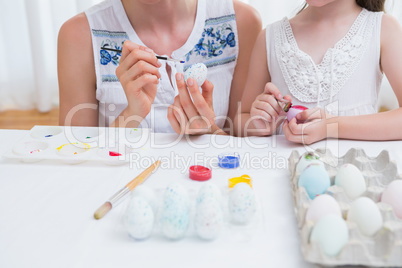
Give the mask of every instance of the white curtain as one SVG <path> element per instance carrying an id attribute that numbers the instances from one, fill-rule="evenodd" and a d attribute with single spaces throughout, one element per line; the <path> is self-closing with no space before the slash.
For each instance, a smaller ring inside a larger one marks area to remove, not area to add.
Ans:
<path id="1" fill-rule="evenodd" d="M 46 112 L 58 105 L 57 62 L 57 37 L 59 29 L 63 22 L 94 4 L 101 2 L 101 0 L 0 0 L 0 49 L 2 53 L 0 67 L 0 111 L 11 109 L 31 109 L 36 108 L 40 111 Z M 256 8 L 261 14 L 264 26 L 287 16 L 291 18 L 303 4 L 304 0 L 243 0 Z M 387 11 L 395 16 L 402 22 L 402 1 L 387 0 Z M 385 81 L 381 102 L 385 102 L 388 107 L 395 107 L 397 103 L 389 86 Z"/>
<path id="2" fill-rule="evenodd" d="M 11 109 L 31 109 L 36 108 L 40 111 L 45 112 L 58 105 L 57 58 L 57 38 L 58 32 L 63 22 L 101 0 L 0 0 L 0 50 L 2 54 L 0 66 L 0 111 Z"/>

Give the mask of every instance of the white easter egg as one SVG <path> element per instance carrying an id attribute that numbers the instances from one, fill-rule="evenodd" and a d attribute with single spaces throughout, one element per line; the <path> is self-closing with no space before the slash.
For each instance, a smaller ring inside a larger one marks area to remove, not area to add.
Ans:
<path id="1" fill-rule="evenodd" d="M 192 78 L 196 81 L 198 86 L 202 86 L 205 81 L 207 77 L 207 68 L 205 64 L 201 63 L 196 63 L 198 64 L 194 64 L 187 69 L 184 73 L 185 82 L 187 83 L 188 78 Z"/>
<path id="2" fill-rule="evenodd" d="M 317 242 L 321 249 L 324 254 L 331 257 L 337 256 L 343 248 L 347 243 L 349 239 L 349 233 L 347 225 L 343 218 L 335 215 L 330 214 L 325 216 L 318 221 L 313 228 L 310 237 L 310 242 Z"/>
<path id="3" fill-rule="evenodd" d="M 327 194 L 322 194 L 318 196 L 311 202 L 311 203 L 307 211 L 305 220 L 313 222 L 314 224 L 318 222 L 321 218 L 329 214 L 333 214 L 342 217 L 342 213 L 339 205 L 337 201 L 331 196 Z"/>
<path id="4" fill-rule="evenodd" d="M 392 206 L 396 216 L 401 219 L 402 219 L 402 180 L 394 180 L 387 186 L 382 195 L 381 200 L 383 202 L 388 204 Z"/>
<path id="5" fill-rule="evenodd" d="M 347 220 L 356 223 L 358 227 L 362 234 L 369 236 L 373 235 L 383 227 L 383 221 L 381 213 L 378 207 L 370 198 L 366 197 L 359 197 L 358 199 L 354 200 L 351 204 L 350 208 L 347 215 Z"/>
<path id="6" fill-rule="evenodd" d="M 211 197 L 206 197 L 198 204 L 196 213 L 194 221 L 195 227 L 196 232 L 199 237 L 206 240 L 212 240 L 217 238 L 221 231 L 223 227 L 223 214 L 221 206 L 219 202 L 215 198 Z"/>
<path id="7" fill-rule="evenodd" d="M 139 240 L 148 238 L 151 234 L 153 229 L 154 223 L 154 213 L 152 208 L 144 198 L 138 196 L 132 198 L 126 210 L 125 215 L 125 226 L 130 236 L 134 238 Z"/>
<path id="8" fill-rule="evenodd" d="M 131 195 L 133 196 L 131 197 L 139 196 L 144 198 L 153 209 L 155 213 L 157 209 L 157 198 L 153 190 L 147 186 L 143 185 L 138 185 L 140 186 L 135 187 Z"/>
<path id="9" fill-rule="evenodd" d="M 221 204 L 222 202 L 222 195 L 221 191 L 215 184 L 208 182 L 202 186 L 198 192 L 196 200 L 196 204 L 199 205 L 205 199 L 209 198 L 213 198 Z"/>
<path id="10" fill-rule="evenodd" d="M 256 200 L 255 195 L 253 191 L 250 186 L 246 183 L 237 183 L 229 194 L 229 213 L 233 222 L 241 224 L 245 224 L 249 223 L 252 219 L 256 212 Z"/>
<path id="11" fill-rule="evenodd" d="M 349 198 L 354 199 L 362 195 L 367 189 L 365 180 L 360 170 L 355 166 L 351 164 L 345 164 L 340 167 L 337 173 L 335 180 L 335 184 L 343 188 Z"/>
<path id="12" fill-rule="evenodd" d="M 174 240 L 180 239 L 184 237 L 189 225 L 189 200 L 187 192 L 184 187 L 177 183 L 173 183 L 167 187 L 164 193 L 163 202 L 161 210 L 160 224 L 163 235 L 167 238 Z"/>

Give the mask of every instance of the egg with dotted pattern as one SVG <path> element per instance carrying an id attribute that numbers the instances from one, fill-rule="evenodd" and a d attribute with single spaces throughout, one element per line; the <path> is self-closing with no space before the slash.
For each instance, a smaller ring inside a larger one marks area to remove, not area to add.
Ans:
<path id="1" fill-rule="evenodd" d="M 190 215 L 189 208 L 189 198 L 187 192 L 181 184 L 177 183 L 173 183 L 166 188 L 163 198 L 163 202 L 161 210 L 160 222 L 161 230 L 164 236 L 169 239 L 174 240 L 178 240 L 184 237 L 188 228 Z"/>
<path id="2" fill-rule="evenodd" d="M 130 201 L 125 213 L 125 225 L 126 229 L 131 237 L 138 240 L 142 240 L 148 238 L 151 234 L 153 230 L 154 224 L 154 219 L 155 217 L 152 206 L 148 203 L 146 199 L 140 196 L 134 196 Z"/>
<path id="3" fill-rule="evenodd" d="M 187 83 L 187 82 L 189 78 L 193 78 L 197 83 L 198 86 L 202 86 L 204 83 L 207 77 L 207 68 L 205 64 L 201 63 L 197 63 L 190 66 L 184 73 L 185 82 Z"/>
<path id="4" fill-rule="evenodd" d="M 247 183 L 238 183 L 232 190 L 229 195 L 229 212 L 231 219 L 234 223 L 241 224 L 246 224 L 250 223 L 256 212 L 257 205 L 255 196 L 254 192 L 251 188 Z"/>

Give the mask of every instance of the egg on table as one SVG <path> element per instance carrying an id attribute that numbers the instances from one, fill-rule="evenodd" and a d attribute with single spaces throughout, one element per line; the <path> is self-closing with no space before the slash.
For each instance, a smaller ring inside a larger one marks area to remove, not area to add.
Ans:
<path id="1" fill-rule="evenodd" d="M 124 219 L 125 221 L 125 226 L 130 236 L 136 239 L 140 240 L 148 238 L 151 234 L 153 230 L 155 216 L 151 205 L 147 201 L 146 199 L 140 196 L 134 196 L 130 201 L 126 210 Z"/>
<path id="2" fill-rule="evenodd" d="M 184 187 L 177 183 L 173 183 L 167 187 L 164 193 L 162 206 L 161 211 L 160 221 L 161 231 L 165 237 L 174 240 L 182 239 L 185 235 L 189 225 L 189 200 L 187 192 Z"/>
<path id="3" fill-rule="evenodd" d="M 157 198 L 153 190 L 147 186 L 143 185 L 138 185 L 140 186 L 135 187 L 131 195 L 132 197 L 139 196 L 144 198 L 153 209 L 156 214 L 157 206 Z"/>
<path id="4" fill-rule="evenodd" d="M 393 209 L 395 214 L 398 218 L 402 219 L 402 180 L 394 180 L 387 186 L 382 195 L 381 200 L 383 202 L 388 204 L 392 206 Z"/>
<path id="5" fill-rule="evenodd" d="M 298 187 L 304 187 L 310 199 L 314 199 L 317 195 L 324 194 L 330 186 L 330 178 L 324 166 L 320 164 L 314 163 L 306 167 L 301 174 L 298 181 Z"/>
<path id="6" fill-rule="evenodd" d="M 207 68 L 205 64 L 201 63 L 197 63 L 190 66 L 184 73 L 184 78 L 186 83 L 189 78 L 193 78 L 197 83 L 198 86 L 202 86 L 205 81 L 207 77 Z"/>
<path id="7" fill-rule="evenodd" d="M 360 197 L 351 203 L 350 208 L 347 215 L 347 220 L 356 223 L 361 233 L 367 236 L 371 236 L 378 232 L 382 228 L 383 224 L 383 220 L 382 215 L 377 205 L 370 198 L 366 197 Z"/>
<path id="8" fill-rule="evenodd" d="M 317 242 L 321 249 L 324 254 L 330 257 L 334 257 L 338 255 L 347 243 L 349 239 L 349 231 L 346 223 L 343 218 L 336 215 L 329 214 L 320 219 L 314 226 L 310 236 L 310 242 Z"/>
<path id="9" fill-rule="evenodd" d="M 342 217 L 342 213 L 339 205 L 337 201 L 331 196 L 327 194 L 324 194 L 317 196 L 311 203 L 307 211 L 305 220 L 308 221 L 312 221 L 310 222 L 316 223 L 323 217 L 327 215 L 332 214 Z"/>
<path id="10" fill-rule="evenodd" d="M 210 196 L 205 198 L 197 205 L 197 209 L 194 221 L 195 229 L 198 236 L 203 239 L 207 240 L 211 240 L 216 239 L 219 235 L 223 227 L 223 213 L 221 205 L 217 199 Z"/>
<path id="11" fill-rule="evenodd" d="M 208 182 L 201 187 L 197 194 L 196 200 L 196 204 L 198 205 L 203 202 L 203 200 L 208 198 L 212 198 L 216 199 L 219 203 L 222 203 L 222 195 L 221 191 L 215 184 Z"/>
<path id="12" fill-rule="evenodd" d="M 362 195 L 367 189 L 365 180 L 361 172 L 357 167 L 352 164 L 344 164 L 339 169 L 335 178 L 335 185 L 342 187 L 349 198 L 354 199 Z"/>
<path id="13" fill-rule="evenodd" d="M 229 195 L 229 213 L 231 218 L 234 223 L 242 224 L 246 224 L 250 223 L 256 212 L 256 207 L 257 207 L 255 194 L 251 187 L 246 183 L 237 183 L 231 191 Z"/>

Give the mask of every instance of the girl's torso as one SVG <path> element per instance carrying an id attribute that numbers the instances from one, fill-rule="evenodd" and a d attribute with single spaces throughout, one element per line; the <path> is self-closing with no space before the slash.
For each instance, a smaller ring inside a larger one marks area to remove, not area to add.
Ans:
<path id="1" fill-rule="evenodd" d="M 330 113 L 336 115 L 357 115 L 375 113 L 377 109 L 377 100 L 383 75 L 380 66 L 380 39 L 382 12 L 371 12 L 363 9 L 354 22 L 345 36 L 338 41 L 333 48 L 329 48 L 319 64 L 315 63 L 311 56 L 299 49 L 290 24 L 287 18 L 268 26 L 266 31 L 267 57 L 271 80 L 281 91 L 283 95 L 292 95 L 293 103 L 311 108 L 318 106 L 324 108 Z"/>

